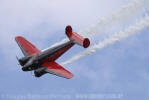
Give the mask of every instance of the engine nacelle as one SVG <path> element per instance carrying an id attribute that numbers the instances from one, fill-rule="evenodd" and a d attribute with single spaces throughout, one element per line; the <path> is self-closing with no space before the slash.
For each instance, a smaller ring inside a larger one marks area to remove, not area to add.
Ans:
<path id="1" fill-rule="evenodd" d="M 23 71 L 29 71 L 34 70 L 39 68 L 40 64 L 40 62 L 37 56 L 32 56 L 25 64 L 22 68 Z"/>
<path id="2" fill-rule="evenodd" d="M 18 60 L 20 65 L 23 66 L 28 62 L 31 57 L 32 56 L 26 56 L 28 57 L 24 57 Z"/>
<path id="3" fill-rule="evenodd" d="M 35 77 L 40 77 L 48 72 L 45 71 L 46 68 L 44 67 L 40 67 L 42 68 L 39 68 L 34 71 Z"/>
<path id="4" fill-rule="evenodd" d="M 72 40 L 76 43 L 84 47 L 84 48 L 88 48 L 90 44 L 90 40 L 88 38 L 84 38 L 75 32 L 72 32 L 72 27 L 71 26 L 67 26 L 65 30 L 66 35 L 68 36 L 70 40 Z"/>

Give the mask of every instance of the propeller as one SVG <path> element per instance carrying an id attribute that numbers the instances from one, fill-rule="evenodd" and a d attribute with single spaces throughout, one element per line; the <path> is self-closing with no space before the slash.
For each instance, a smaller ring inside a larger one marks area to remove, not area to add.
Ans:
<path id="1" fill-rule="evenodd" d="M 16 55 L 16 58 L 18 61 L 19 62 L 19 59 Z M 19 65 L 21 64 L 17 64 Z"/>
<path id="2" fill-rule="evenodd" d="M 31 71 L 31 76 L 35 76 L 33 73 L 33 71 Z"/>
<path id="3" fill-rule="evenodd" d="M 19 59 L 16 55 L 16 58 L 19 62 Z"/>

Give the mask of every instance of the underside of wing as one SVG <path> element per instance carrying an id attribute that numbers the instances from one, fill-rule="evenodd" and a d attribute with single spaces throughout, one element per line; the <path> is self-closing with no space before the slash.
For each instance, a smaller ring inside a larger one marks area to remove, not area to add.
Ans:
<path id="1" fill-rule="evenodd" d="M 60 65 L 55 62 L 46 62 L 41 66 L 46 67 L 47 67 L 46 72 L 51 74 L 55 75 L 69 79 L 73 77 L 73 74 L 67 70 L 65 69 Z"/>
<path id="2" fill-rule="evenodd" d="M 40 50 L 38 49 L 32 44 L 24 38 L 20 36 L 17 36 L 15 39 L 19 46 L 21 50 L 25 56 L 32 55 L 39 53 L 40 53 Z"/>

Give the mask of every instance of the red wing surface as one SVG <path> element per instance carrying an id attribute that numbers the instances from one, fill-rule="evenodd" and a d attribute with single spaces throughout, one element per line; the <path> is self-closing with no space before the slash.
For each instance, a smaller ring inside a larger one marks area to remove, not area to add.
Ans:
<path id="1" fill-rule="evenodd" d="M 40 50 L 38 49 L 32 44 L 24 38 L 20 36 L 16 37 L 15 39 L 19 46 L 21 50 L 25 56 L 32 55 L 39 53 L 40 53 Z"/>
<path id="2" fill-rule="evenodd" d="M 68 71 L 65 69 L 60 65 L 55 62 L 47 62 L 47 61 L 41 66 L 47 67 L 46 73 L 47 71 L 48 73 L 56 75 L 62 77 L 69 79 L 73 77 L 73 74 Z"/>

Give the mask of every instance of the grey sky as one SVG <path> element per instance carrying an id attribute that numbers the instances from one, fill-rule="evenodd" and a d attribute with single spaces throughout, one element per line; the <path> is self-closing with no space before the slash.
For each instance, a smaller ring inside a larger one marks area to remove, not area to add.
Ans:
<path id="1" fill-rule="evenodd" d="M 18 35 L 22 35 L 38 47 L 38 48 L 43 49 L 61 40 L 66 37 L 64 31 L 65 26 L 69 24 L 73 26 L 75 31 L 79 31 L 90 24 L 95 23 L 98 19 L 118 11 L 121 6 L 128 4 L 131 0 L 75 0 L 1 0 L 0 3 L 0 68 L 0 83 L 1 81 L 0 90 L 0 100 L 17 100 L 16 98 L 10 97 L 21 95 L 25 96 L 29 94 L 39 96 L 44 95 L 68 95 L 72 97 L 71 99 L 77 99 L 74 97 L 78 94 L 106 94 L 104 95 L 113 94 L 123 94 L 121 100 L 128 100 L 132 99 L 137 100 L 148 100 L 149 96 L 148 97 L 149 90 L 148 86 L 149 82 L 149 74 L 148 61 L 149 57 L 148 50 L 149 52 L 148 39 L 149 35 L 148 34 L 149 29 L 147 28 L 141 31 L 141 34 L 137 34 L 132 36 L 113 45 L 107 47 L 89 56 L 87 56 L 74 63 L 64 67 L 71 71 L 75 76 L 73 79 L 69 80 L 50 75 L 46 75 L 38 79 L 33 77 L 29 72 L 27 73 L 22 72 L 20 66 L 17 65 L 17 61 L 15 57 L 17 54 L 20 58 L 23 56 L 17 45 L 14 40 L 14 37 Z M 75 46 L 57 61 L 59 62 L 64 61 L 80 51 L 84 51 L 84 49 L 79 46 Z M 143 17 L 144 14 L 134 17 L 133 22 L 129 21 L 121 26 L 123 28 L 127 28 L 129 24 L 133 24 L 137 18 Z M 30 98 L 27 100 L 44 100 L 38 97 L 36 98 Z M 115 30 L 119 30 L 121 28 L 117 26 Z M 54 100 L 58 100 L 62 98 L 58 97 Z M 113 29 L 109 30 L 109 31 L 113 32 Z M 105 97 L 100 100 L 106 99 Z M 95 37 L 91 37 L 92 40 Z M 93 45 L 94 43 L 97 41 L 93 41 Z M 66 100 L 64 97 L 62 100 Z"/>

